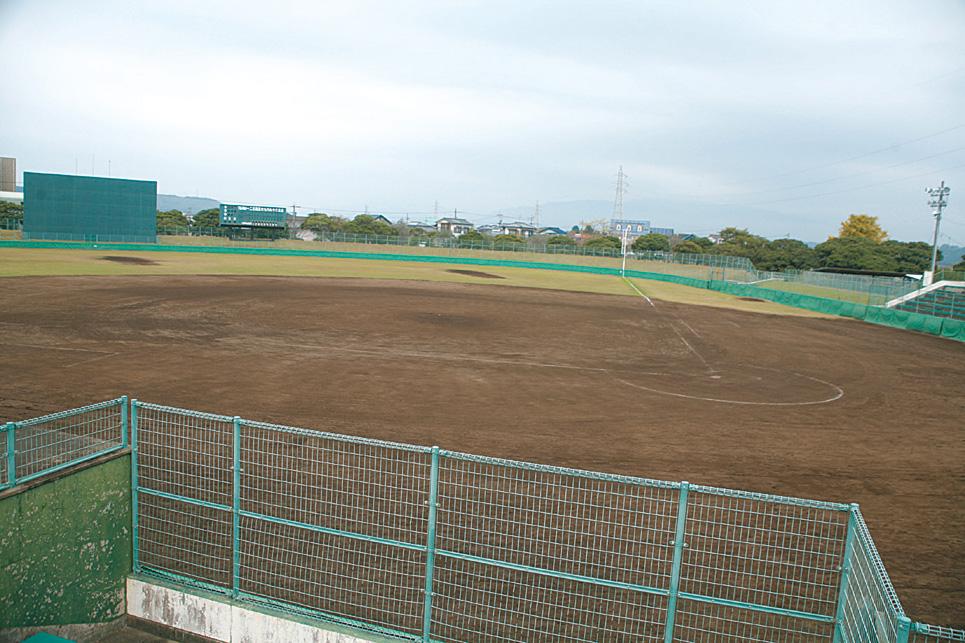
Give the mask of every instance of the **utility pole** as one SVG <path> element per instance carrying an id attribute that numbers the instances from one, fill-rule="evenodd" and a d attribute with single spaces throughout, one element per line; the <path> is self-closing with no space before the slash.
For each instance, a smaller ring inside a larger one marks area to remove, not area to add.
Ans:
<path id="1" fill-rule="evenodd" d="M 288 223 L 289 230 L 293 227 L 297 217 L 297 208 L 302 207 L 295 204 L 290 205 L 292 213 L 291 214 L 291 218 Z"/>
<path id="2" fill-rule="evenodd" d="M 433 215 L 435 220 L 438 220 L 439 216 L 439 204 L 438 200 L 435 200 L 434 205 Z"/>
<path id="3" fill-rule="evenodd" d="M 535 234 L 538 234 L 540 225 L 539 221 L 540 215 L 540 205 L 538 200 L 537 200 L 534 213 L 533 219 L 531 223 L 535 229 Z"/>
<path id="4" fill-rule="evenodd" d="M 932 214 L 935 216 L 935 223 L 931 269 L 932 275 L 934 275 L 937 265 L 937 259 L 939 231 L 941 218 L 943 209 L 947 204 L 947 196 L 950 192 L 950 188 L 946 187 L 944 181 L 941 181 L 939 188 L 927 188 L 926 192 L 929 196 L 929 206 L 933 208 Z"/>

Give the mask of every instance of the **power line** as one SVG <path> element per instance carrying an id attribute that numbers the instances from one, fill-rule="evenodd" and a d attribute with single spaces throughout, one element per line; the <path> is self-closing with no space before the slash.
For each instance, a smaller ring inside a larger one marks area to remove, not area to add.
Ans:
<path id="1" fill-rule="evenodd" d="M 765 201 L 746 203 L 726 203 L 720 205 L 737 206 L 750 206 L 765 205 L 816 198 L 855 191 L 879 186 L 906 180 L 928 176 L 933 176 L 938 173 L 946 172 L 965 167 L 965 163 L 962 164 L 938 170 L 933 170 L 921 173 L 863 185 L 844 189 L 815 194 Z"/>
<path id="2" fill-rule="evenodd" d="M 791 190 L 825 184 L 875 173 L 880 171 L 908 165 L 965 150 L 965 146 L 960 146 L 952 149 L 911 160 L 893 164 L 888 166 L 863 171 L 827 179 L 789 186 L 757 190 L 736 195 L 737 196 L 760 194 L 787 190 Z"/>
<path id="3" fill-rule="evenodd" d="M 804 173 L 835 166 L 852 161 L 868 157 L 898 148 L 907 145 L 932 138 L 960 129 L 965 128 L 965 122 L 946 129 L 926 135 L 892 144 L 888 146 L 839 160 L 802 169 L 790 171 L 749 180 L 750 181 L 765 181 L 801 173 Z"/>

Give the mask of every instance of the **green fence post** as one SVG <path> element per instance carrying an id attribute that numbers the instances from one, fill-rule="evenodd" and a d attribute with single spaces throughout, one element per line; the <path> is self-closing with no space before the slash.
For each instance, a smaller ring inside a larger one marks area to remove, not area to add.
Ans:
<path id="1" fill-rule="evenodd" d="M 426 643 L 430 642 L 433 582 L 436 542 L 436 532 L 438 497 L 439 464 L 440 458 L 439 447 L 433 446 L 431 455 L 430 489 L 428 503 L 428 522 L 426 551 L 427 555 L 426 562 L 426 571 L 424 593 L 424 607 L 422 640 Z"/>
<path id="2" fill-rule="evenodd" d="M 125 395 L 121 397 L 121 442 L 122 448 L 126 448 L 128 445 L 129 427 L 128 420 L 128 396 Z"/>
<path id="3" fill-rule="evenodd" d="M 137 440 L 138 422 L 138 401 L 135 399 L 131 401 L 130 413 L 131 435 L 131 482 L 132 504 L 132 538 L 133 548 L 132 553 L 133 569 L 134 573 L 140 573 L 141 569 L 139 555 L 139 520 L 138 497 L 138 444 Z"/>
<path id="4" fill-rule="evenodd" d="M 912 627 L 911 620 L 906 616 L 899 616 L 898 618 L 896 643 L 908 643 Z"/>
<path id="5" fill-rule="evenodd" d="M 7 474 L 7 486 L 11 487 L 16 484 L 16 461 L 15 452 L 16 440 L 15 436 L 16 430 L 16 423 L 9 421 L 6 425 L 6 452 Z"/>
<path id="6" fill-rule="evenodd" d="M 859 507 L 858 503 L 852 503 L 848 512 L 849 516 L 839 583 L 838 598 L 835 618 L 834 643 L 839 643 L 845 640 L 843 626 L 845 615 L 845 607 L 847 599 L 848 582 L 852 564 L 852 554 L 854 547 L 854 535 L 856 530 Z"/>
<path id="7" fill-rule="evenodd" d="M 233 480 L 232 491 L 233 495 L 232 520 L 232 596 L 237 598 L 240 591 L 240 548 L 239 544 L 240 522 L 240 490 L 241 468 L 240 460 L 241 442 L 241 418 L 236 415 L 233 419 Z"/>
<path id="8" fill-rule="evenodd" d="M 678 502 L 678 510 L 675 534 L 673 543 L 674 549 L 670 588 L 669 590 L 664 639 L 665 643 L 672 643 L 674 634 L 674 626 L 676 606 L 679 590 L 679 584 L 683 550 L 686 546 L 684 541 L 685 537 L 687 512 L 687 504 L 689 492 L 689 485 L 688 481 L 683 481 L 680 486 Z"/>

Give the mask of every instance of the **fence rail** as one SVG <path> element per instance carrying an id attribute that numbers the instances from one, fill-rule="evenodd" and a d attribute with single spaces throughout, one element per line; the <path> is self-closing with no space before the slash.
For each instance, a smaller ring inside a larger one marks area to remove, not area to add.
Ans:
<path id="1" fill-rule="evenodd" d="M 308 430 L 134 401 L 131 406 L 135 571 L 217 591 L 236 598 L 416 641 L 624 640 L 647 641 L 743 640 L 924 641 L 963 640 L 964 633 L 911 622 L 905 615 L 857 506 L 562 468 Z"/>
<path id="2" fill-rule="evenodd" d="M 0 428 L 3 434 L 4 456 L 0 464 L 0 489 L 5 489 L 126 447 L 128 442 L 128 402 L 125 396 L 116 399 L 31 419 L 7 423 Z"/>

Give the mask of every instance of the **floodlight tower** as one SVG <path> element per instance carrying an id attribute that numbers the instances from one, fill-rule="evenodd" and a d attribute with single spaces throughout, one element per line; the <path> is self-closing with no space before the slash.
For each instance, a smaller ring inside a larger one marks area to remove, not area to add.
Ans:
<path id="1" fill-rule="evenodd" d="M 950 192 L 950 188 L 946 187 L 942 180 L 938 188 L 927 188 L 926 193 L 930 196 L 928 204 L 933 210 L 932 214 L 935 216 L 935 223 L 931 269 L 933 276 L 937 266 L 937 259 L 939 231 L 941 218 L 943 209 L 947 204 L 947 196 Z"/>

